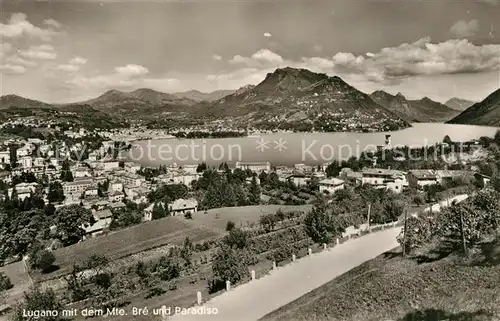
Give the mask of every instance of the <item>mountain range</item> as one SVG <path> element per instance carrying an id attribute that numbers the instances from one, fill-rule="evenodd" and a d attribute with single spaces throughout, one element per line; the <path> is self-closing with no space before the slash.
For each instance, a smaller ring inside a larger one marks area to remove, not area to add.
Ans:
<path id="1" fill-rule="evenodd" d="M 370 96 L 375 101 L 389 110 L 392 111 L 404 119 L 409 122 L 444 122 L 454 117 L 460 113 L 460 111 L 451 108 L 443 104 L 434 101 L 427 97 L 425 97 L 419 100 L 408 100 L 405 96 L 400 93 L 393 95 L 381 90 L 373 92 Z"/>
<path id="2" fill-rule="evenodd" d="M 448 122 L 448 123 L 457 124 L 483 125 L 492 126 L 500 126 L 500 88 L 484 99 L 484 100 L 473 105 Z"/>
<path id="3" fill-rule="evenodd" d="M 447 106 L 451 108 L 456 110 L 463 111 L 475 104 L 476 102 L 471 101 L 455 97 L 450 99 L 444 104 Z"/>
<path id="4" fill-rule="evenodd" d="M 208 119 L 231 119 L 233 123 L 240 127 L 251 125 L 251 126 L 264 129 L 290 129 L 332 131 L 363 130 L 379 130 L 408 127 L 409 123 L 394 113 L 379 105 L 367 95 L 346 83 L 339 77 L 330 77 L 325 74 L 314 73 L 305 69 L 298 69 L 286 67 L 267 74 L 264 80 L 255 86 L 246 86 L 231 94 L 213 102 L 204 105 L 199 108 L 199 114 Z"/>
<path id="5" fill-rule="evenodd" d="M 191 91 L 173 93 L 173 95 L 179 98 L 184 98 L 199 102 L 205 101 L 210 102 L 217 100 L 231 94 L 235 92 L 235 90 L 219 90 L 208 93 L 197 91 L 199 90 L 189 90 Z"/>
<path id="6" fill-rule="evenodd" d="M 245 86 L 237 90 L 221 90 L 210 93 L 203 93 L 195 90 L 170 94 L 144 88 L 128 92 L 113 90 L 108 91 L 98 97 L 82 102 L 66 104 L 50 104 L 13 95 L 0 96 L 0 120 L 16 117 L 34 116 L 45 118 L 73 119 L 75 114 L 84 114 L 105 124 L 111 125 L 115 122 L 132 121 L 161 126 L 181 126 L 185 124 L 209 124 L 226 127 L 293 130 L 300 131 L 373 131 L 394 130 L 408 127 L 410 122 L 444 122 L 484 124 L 500 124 L 500 120 L 496 117 L 498 108 L 498 95 L 493 94 L 483 101 L 460 113 L 470 102 L 457 98 L 450 99 L 445 105 L 425 97 L 419 100 L 408 100 L 403 94 L 392 95 L 383 91 L 376 91 L 368 95 L 351 86 L 336 76 L 332 77 L 307 70 L 286 67 L 267 74 L 264 80 L 258 84 Z"/>

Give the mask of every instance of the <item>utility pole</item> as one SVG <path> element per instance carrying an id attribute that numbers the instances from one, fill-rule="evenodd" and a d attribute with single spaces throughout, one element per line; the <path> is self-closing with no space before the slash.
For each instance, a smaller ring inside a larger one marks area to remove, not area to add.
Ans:
<path id="1" fill-rule="evenodd" d="M 406 207 L 405 210 L 404 222 L 403 239 L 403 257 L 407 256 L 406 255 L 406 245 L 407 227 L 407 219 L 408 211 Z"/>
<path id="2" fill-rule="evenodd" d="M 368 207 L 367 222 L 367 230 L 371 229 L 370 228 L 370 224 L 371 208 L 371 203 L 368 203 Z"/>

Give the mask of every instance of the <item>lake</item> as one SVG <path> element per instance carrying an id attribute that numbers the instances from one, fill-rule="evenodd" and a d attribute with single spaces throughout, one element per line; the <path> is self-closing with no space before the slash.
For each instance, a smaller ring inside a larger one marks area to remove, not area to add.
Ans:
<path id="1" fill-rule="evenodd" d="M 175 163 L 179 165 L 200 163 L 204 161 L 210 165 L 218 165 L 223 162 L 233 164 L 237 161 L 253 162 L 268 161 L 275 165 L 290 165 L 301 163 L 312 165 L 322 164 L 335 159 L 345 159 L 351 156 L 359 156 L 363 151 L 376 149 L 377 147 L 385 144 L 385 135 L 391 135 L 391 146 L 397 146 L 406 145 L 415 147 L 432 145 L 442 141 L 445 135 L 449 135 L 453 141 L 466 141 L 478 138 L 482 136 L 493 136 L 499 128 L 494 127 L 448 124 L 436 123 L 414 123 L 411 128 L 393 132 L 371 133 L 285 133 L 263 134 L 262 136 L 218 139 L 162 139 L 134 142 L 132 150 L 125 156 L 130 160 L 137 162 L 144 166 L 156 166 Z"/>

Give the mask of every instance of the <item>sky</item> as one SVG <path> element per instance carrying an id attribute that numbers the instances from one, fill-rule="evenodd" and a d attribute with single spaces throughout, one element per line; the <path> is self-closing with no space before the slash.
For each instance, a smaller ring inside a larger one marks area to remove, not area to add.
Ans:
<path id="1" fill-rule="evenodd" d="M 410 99 L 428 98 L 443 102 L 454 96 L 479 102 L 500 86 L 500 0 L 286 0 L 221 0 L 173 1 L 162 0 L 136 1 L 104 0 L 100 1 L 74 0 L 0 0 L 0 94 L 15 94 L 52 103 L 73 102 L 93 98 L 111 89 L 130 91 L 140 88 L 149 88 L 165 92 L 177 92 L 195 89 L 206 92 L 222 89 L 236 89 L 248 84 L 257 84 L 276 68 L 288 66 L 339 76 L 353 86 L 367 93 L 379 89 L 394 94 L 400 92 Z"/>

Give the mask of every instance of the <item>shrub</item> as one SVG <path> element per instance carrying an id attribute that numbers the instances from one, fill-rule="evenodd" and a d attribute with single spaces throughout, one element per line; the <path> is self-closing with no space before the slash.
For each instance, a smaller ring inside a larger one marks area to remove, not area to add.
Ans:
<path id="1" fill-rule="evenodd" d="M 0 293 L 9 289 L 13 287 L 13 285 L 8 277 L 6 276 L 1 272 L 0 273 Z"/>
<path id="2" fill-rule="evenodd" d="M 232 221 L 228 221 L 226 225 L 226 231 L 228 231 L 228 232 L 234 229 L 235 227 L 235 223 Z"/>

